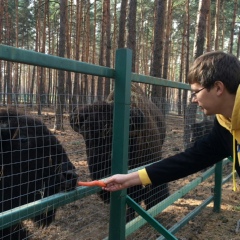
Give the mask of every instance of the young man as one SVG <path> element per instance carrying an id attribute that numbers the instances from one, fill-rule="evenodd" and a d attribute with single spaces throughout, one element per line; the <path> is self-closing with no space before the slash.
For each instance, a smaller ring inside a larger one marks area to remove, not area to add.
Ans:
<path id="1" fill-rule="evenodd" d="M 192 101 L 196 102 L 206 115 L 211 115 L 216 114 L 214 125 L 211 133 L 197 141 L 192 148 L 187 149 L 183 152 L 167 158 L 161 161 L 154 163 L 139 171 L 127 174 L 116 174 L 105 180 L 106 185 L 103 189 L 110 191 L 115 191 L 137 185 L 146 185 L 151 184 L 158 185 L 185 177 L 214 164 L 229 156 L 233 156 L 233 172 L 237 171 L 240 176 L 240 169 L 239 165 L 240 157 L 240 76 L 240 62 L 235 56 L 219 51 L 215 51 L 204 54 L 196 59 L 190 69 L 188 76 L 188 81 L 191 86 L 192 94 Z M 233 174 L 233 187 L 235 191 L 237 187 L 235 179 L 235 174 Z"/>

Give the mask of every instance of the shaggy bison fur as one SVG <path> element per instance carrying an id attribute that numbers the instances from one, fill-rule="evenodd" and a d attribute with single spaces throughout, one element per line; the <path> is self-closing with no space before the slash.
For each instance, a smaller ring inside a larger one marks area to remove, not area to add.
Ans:
<path id="1" fill-rule="evenodd" d="M 74 166 L 70 161 L 63 147 L 57 139 L 40 120 L 23 115 L 14 110 L 0 109 L 0 155 L 1 167 L 0 186 L 1 212 L 3 212 L 28 203 L 35 201 L 62 191 L 74 189 L 76 185 L 77 177 Z M 29 234 L 22 224 L 20 223 L 4 229 L 0 231 L 0 239 L 4 240 L 11 239 L 28 239 Z M 43 227 L 47 226 L 54 220 L 55 210 L 51 210 L 43 213 L 37 216 L 33 219 L 39 227 Z"/>
<path id="2" fill-rule="evenodd" d="M 84 137 L 86 148 L 88 165 L 91 177 L 94 180 L 104 178 L 111 174 L 112 137 L 113 125 L 113 103 L 110 99 L 114 96 L 110 96 L 107 100 L 108 102 L 97 103 L 76 108 L 70 116 L 70 123 L 73 129 Z M 161 159 L 161 150 L 165 135 L 165 124 L 162 116 L 158 108 L 146 98 L 144 100 L 144 95 L 141 91 L 139 97 L 135 90 L 135 95 L 131 97 L 133 98 L 130 111 L 129 140 L 129 163 L 128 161 L 129 170 Z M 160 186 L 149 186 L 145 187 L 139 186 L 135 186 L 128 189 L 129 196 L 135 200 L 139 204 L 144 201 L 147 210 L 169 196 L 168 185 L 164 184 Z M 101 191 L 100 196 L 105 203 L 109 203 L 110 197 L 109 192 Z M 127 221 L 132 220 L 135 214 L 134 210 L 128 207 L 127 212 Z M 140 98 L 142 102 L 135 100 Z M 138 87 L 136 90 L 139 91 Z"/>

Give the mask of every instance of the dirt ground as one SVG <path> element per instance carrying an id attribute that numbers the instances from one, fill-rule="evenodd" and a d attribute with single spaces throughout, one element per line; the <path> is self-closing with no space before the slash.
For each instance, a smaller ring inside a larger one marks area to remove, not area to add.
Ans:
<path id="1" fill-rule="evenodd" d="M 109 216 L 109 205 L 103 203 L 96 194 L 61 207 L 57 212 L 56 221 L 47 228 L 38 230 L 29 220 L 24 222 L 32 234 L 32 240 L 57 240 L 90 240 L 103 239 L 108 236 Z M 230 181 L 223 185 L 221 213 L 214 213 L 212 203 L 180 230 L 176 234 L 177 238 L 183 240 L 240 240 L 240 225 L 237 229 L 237 223 L 240 218 L 240 194 L 232 191 L 232 183 Z M 205 182 L 169 207 L 160 214 L 156 218 L 164 227 L 169 228 L 202 202 L 205 199 L 210 196 L 214 180 L 210 177 L 209 181 Z M 68 154 L 70 159 L 76 167 L 82 181 L 90 180 L 86 159 L 84 142 L 81 136 L 77 133 L 73 131 L 68 123 L 68 116 L 66 116 L 64 125 L 66 130 L 59 132 L 55 132 L 56 136 L 62 143 Z M 173 115 L 168 117 L 167 131 L 167 135 L 164 146 L 165 157 L 183 150 L 182 144 L 183 126 L 181 117 Z M 129 240 L 135 239 L 142 240 L 156 239 L 161 235 L 147 224 L 135 233 L 125 238 Z M 198 175 L 195 175 L 169 184 L 172 193 Z M 43 112 L 43 121 L 51 128 L 53 128 L 54 118 L 48 111 Z"/>

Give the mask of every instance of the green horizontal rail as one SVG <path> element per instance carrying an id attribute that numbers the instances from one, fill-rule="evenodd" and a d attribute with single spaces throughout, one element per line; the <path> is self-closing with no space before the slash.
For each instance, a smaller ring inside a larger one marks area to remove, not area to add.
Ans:
<path id="1" fill-rule="evenodd" d="M 177 82 L 172 81 L 160 78 L 149 76 L 132 73 L 132 81 L 141 83 L 145 83 L 162 86 L 166 87 L 177 88 L 181 89 L 190 90 L 190 85 L 188 84 Z"/>
<path id="2" fill-rule="evenodd" d="M 97 187 L 78 187 L 77 189 L 72 191 L 59 193 L 42 199 L 40 200 L 23 205 L 7 211 L 0 213 L 0 230 L 15 224 L 19 223 L 19 221 L 22 221 L 27 219 L 32 218 L 44 212 L 55 209 L 59 207 L 91 195 L 100 191 L 101 189 Z"/>
<path id="3" fill-rule="evenodd" d="M 110 68 L 91 64 L 74 60 L 64 58 L 47 54 L 37 52 L 29 50 L 26 50 L 0 44 L 0 59 L 3 60 L 21 63 L 32 65 L 49 68 L 74 72 L 79 73 L 92 75 L 105 77 L 110 78 L 114 78 L 115 70 Z"/>
<path id="4" fill-rule="evenodd" d="M 30 50 L 21 49 L 14 47 L 0 44 L 0 59 L 3 60 L 21 63 L 43 67 L 74 72 L 110 78 L 115 78 L 115 70 L 110 68 L 96 65 L 78 61 L 64 58 L 52 55 L 41 53 Z M 159 78 L 132 73 L 131 80 L 135 82 L 153 84 L 168 87 L 183 89 L 190 90 L 189 84 L 181 83 Z"/>

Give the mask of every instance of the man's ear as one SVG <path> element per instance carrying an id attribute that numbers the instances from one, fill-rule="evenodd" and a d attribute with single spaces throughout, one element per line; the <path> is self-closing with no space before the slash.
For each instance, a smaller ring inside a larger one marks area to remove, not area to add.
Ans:
<path id="1" fill-rule="evenodd" d="M 214 84 L 214 85 L 216 89 L 217 96 L 221 96 L 226 89 L 224 84 L 222 84 L 224 83 L 220 81 L 216 81 Z"/>

